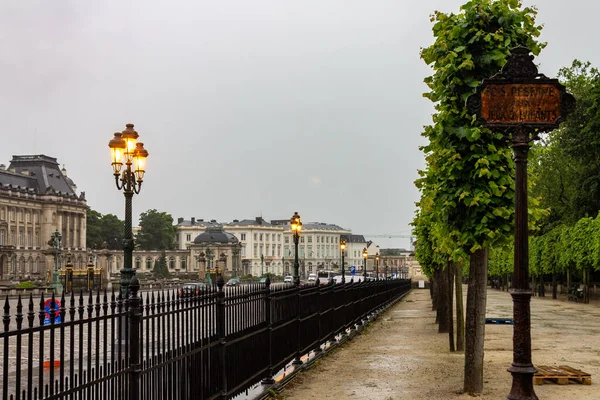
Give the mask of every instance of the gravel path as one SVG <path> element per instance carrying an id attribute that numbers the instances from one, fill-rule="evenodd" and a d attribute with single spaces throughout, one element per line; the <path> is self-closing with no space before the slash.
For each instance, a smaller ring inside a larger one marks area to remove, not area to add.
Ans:
<path id="1" fill-rule="evenodd" d="M 296 377 L 278 398 L 287 399 L 346 399 L 393 400 L 404 399 L 419 400 L 472 399 L 472 397 L 461 393 L 464 363 L 463 353 L 449 353 L 447 334 L 438 334 L 428 290 L 415 290 L 385 313 L 360 335 L 320 361 L 312 368 Z M 534 365 L 568 365 L 592 374 L 592 386 L 578 384 L 560 385 L 549 383 L 534 386 L 538 398 L 546 400 L 562 400 L 569 399 L 588 400 L 600 398 L 594 383 L 600 378 L 600 308 L 597 304 L 579 304 L 547 298 L 534 297 L 531 304 L 532 316 L 532 344 Z M 488 325 L 486 329 L 485 349 L 484 392 L 478 399 L 504 399 L 509 392 L 512 380 L 507 370 L 512 361 L 512 325 Z M 487 316 L 512 318 L 512 299 L 507 292 L 488 289 Z"/>

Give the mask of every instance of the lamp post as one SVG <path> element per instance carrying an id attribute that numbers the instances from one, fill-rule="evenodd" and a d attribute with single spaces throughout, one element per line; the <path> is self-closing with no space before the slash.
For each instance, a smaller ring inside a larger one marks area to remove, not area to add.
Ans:
<path id="1" fill-rule="evenodd" d="M 213 251 L 209 248 L 207 248 L 206 251 L 206 261 L 207 259 L 205 270 L 205 282 L 209 284 L 210 286 L 212 283 L 212 279 L 211 275 L 213 267 L 213 265 L 212 261 L 214 257 L 214 255 Z"/>
<path id="2" fill-rule="evenodd" d="M 378 281 L 379 277 L 378 275 L 379 271 L 379 253 L 377 253 L 375 257 L 376 263 L 376 278 Z"/>
<path id="3" fill-rule="evenodd" d="M 261 261 L 261 277 L 265 276 L 264 275 L 264 256 L 262 253 L 260 257 Z"/>
<path id="4" fill-rule="evenodd" d="M 145 173 L 146 160 L 148 153 L 141 142 L 137 142 L 139 135 L 134 129 L 134 124 L 127 124 L 125 130 L 120 133 L 115 133 L 113 139 L 109 141 L 109 146 L 111 153 L 113 172 L 117 189 L 123 191 L 125 198 L 125 215 L 123 244 L 124 256 L 124 265 L 121 271 L 120 291 L 122 298 L 126 298 L 131 278 L 135 275 L 135 271 L 132 267 L 132 263 L 134 244 L 132 228 L 132 198 L 134 194 L 139 194 Z M 125 168 L 121 172 L 123 165 Z"/>
<path id="5" fill-rule="evenodd" d="M 58 264 L 58 257 L 61 240 L 62 236 L 60 232 L 56 228 L 56 230 L 51 236 L 50 242 L 52 243 L 54 254 L 54 258 L 55 264 L 54 262 L 53 279 L 51 285 L 55 294 L 59 295 L 63 291 L 63 287 L 59 279 Z"/>
<path id="6" fill-rule="evenodd" d="M 363 251 L 362 256 L 363 254 L 363 273 L 364 281 L 366 281 L 367 275 L 367 263 L 368 253 L 367 248 L 364 248 Z"/>
<path id="7" fill-rule="evenodd" d="M 299 273 L 299 269 L 298 248 L 300 235 L 302 228 L 302 223 L 299 215 L 296 211 L 292 217 L 291 216 L 290 223 L 290 227 L 292 232 L 295 249 L 294 264 L 294 285 L 299 286 L 300 282 Z"/>
<path id="8" fill-rule="evenodd" d="M 238 277 L 238 258 L 240 251 L 241 243 L 239 243 L 233 247 L 233 269 L 234 269 L 233 273 L 233 277 L 236 278 Z"/>
<path id="9" fill-rule="evenodd" d="M 342 281 L 341 279 L 342 284 L 345 284 L 345 260 L 344 260 L 346 244 L 346 240 L 344 236 L 342 236 L 340 240 L 341 260 L 341 265 Z"/>

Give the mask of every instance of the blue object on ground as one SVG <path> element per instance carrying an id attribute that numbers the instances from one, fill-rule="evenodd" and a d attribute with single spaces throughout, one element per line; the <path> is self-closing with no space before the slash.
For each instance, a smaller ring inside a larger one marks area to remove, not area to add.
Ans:
<path id="1" fill-rule="evenodd" d="M 513 319 L 511 318 L 486 318 L 485 323 L 488 324 L 508 324 L 513 325 L 514 323 Z"/>

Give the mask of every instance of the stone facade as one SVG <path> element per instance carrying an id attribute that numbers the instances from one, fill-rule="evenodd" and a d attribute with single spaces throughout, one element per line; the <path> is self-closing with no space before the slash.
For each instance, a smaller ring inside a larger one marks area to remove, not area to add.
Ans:
<path id="1" fill-rule="evenodd" d="M 84 193 L 77 195 L 76 186 L 66 173 L 66 169 L 60 169 L 57 159 L 43 155 L 13 156 L 8 168 L 0 164 L 0 281 L 28 280 L 48 282 L 54 267 L 54 256 L 53 247 L 48 242 L 57 229 L 62 235 L 59 258 L 68 251 L 72 253 L 74 266 L 85 268 L 87 260 L 85 252 L 86 244 L 86 216 L 87 206 Z"/>

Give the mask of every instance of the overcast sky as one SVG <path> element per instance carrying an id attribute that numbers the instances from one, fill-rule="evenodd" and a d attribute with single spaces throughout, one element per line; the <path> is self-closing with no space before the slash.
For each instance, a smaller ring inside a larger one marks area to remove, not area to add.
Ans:
<path id="1" fill-rule="evenodd" d="M 464 0 L 300 0 L 194 0 L 149 1 L 145 0 L 64 1 L 30 0 L 0 3 L 0 130 L 1 134 L 0 163 L 8 164 L 12 155 L 40 153 L 57 158 L 87 198 L 88 204 L 97 211 L 124 217 L 124 199 L 114 186 L 107 145 L 114 132 L 123 130 L 128 122 L 134 123 L 150 155 L 143 190 L 134 199 L 134 216 L 153 207 L 177 217 L 229 220 L 263 216 L 266 220 L 288 218 L 297 210 L 305 221 L 336 223 L 358 234 L 408 234 L 418 195 L 413 183 L 423 165 L 421 129 L 431 121 L 432 104 L 421 96 L 427 89 L 422 80 L 431 72 L 419 57 L 419 49 L 433 42 L 429 15 L 435 10 L 457 13 Z M 600 2 L 593 0 L 540 0 L 524 2 L 539 6 L 538 22 L 545 24 L 542 39 L 550 43 L 538 59 L 540 71 L 551 77 L 577 57 L 600 67 L 600 46 L 597 42 Z M 376 240 L 383 247 L 408 247 L 408 238 Z"/>

